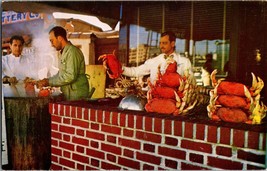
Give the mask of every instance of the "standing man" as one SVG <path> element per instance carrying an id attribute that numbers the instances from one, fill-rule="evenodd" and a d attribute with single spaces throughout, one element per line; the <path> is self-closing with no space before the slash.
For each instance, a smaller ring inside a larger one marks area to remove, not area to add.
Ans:
<path id="1" fill-rule="evenodd" d="M 32 61 L 27 57 L 23 55 L 22 54 L 23 49 L 24 45 L 24 40 L 22 36 L 18 35 L 15 35 L 11 37 L 9 45 L 12 53 L 2 57 L 2 78 L 6 77 L 7 78 L 12 77 L 16 77 L 16 79 L 22 80 L 26 78 L 24 77 L 36 77 L 36 75 L 35 73 L 30 70 L 32 70 L 31 65 Z"/>
<path id="2" fill-rule="evenodd" d="M 176 37 L 174 33 L 169 31 L 168 31 L 161 34 L 160 42 L 159 46 L 162 53 L 156 57 L 151 59 L 149 59 L 143 64 L 137 67 L 126 67 L 124 66 L 122 67 L 123 71 L 123 75 L 131 77 L 138 77 L 151 74 L 150 75 L 150 80 L 153 85 L 157 78 L 158 67 L 160 64 L 160 70 L 162 74 L 164 73 L 167 66 L 167 62 L 170 58 L 174 59 L 177 63 L 177 73 L 178 73 L 182 76 L 184 75 L 184 71 L 188 69 L 189 73 L 193 75 L 192 69 L 191 67 L 191 63 L 189 59 L 181 56 L 175 52 L 175 45 Z"/>
<path id="3" fill-rule="evenodd" d="M 61 90 L 66 100 L 79 100 L 88 97 L 89 91 L 89 86 L 87 78 L 85 74 L 85 64 L 84 57 L 80 49 L 75 46 L 69 41 L 67 39 L 67 33 L 65 29 L 59 26 L 56 26 L 49 31 L 49 38 L 52 45 L 59 53 L 59 70 L 57 74 L 49 78 L 46 78 L 37 82 L 38 87 L 46 86 L 51 85 L 49 86 L 61 87 Z"/>

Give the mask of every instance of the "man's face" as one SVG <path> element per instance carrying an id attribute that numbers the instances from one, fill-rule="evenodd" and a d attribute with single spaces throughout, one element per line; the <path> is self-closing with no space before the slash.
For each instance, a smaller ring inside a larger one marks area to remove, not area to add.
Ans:
<path id="1" fill-rule="evenodd" d="M 174 41 L 170 42 L 169 37 L 168 35 L 164 36 L 160 38 L 160 43 L 159 45 L 162 53 L 164 53 L 168 55 L 172 53 L 173 53 L 175 45 L 175 42 Z"/>
<path id="2" fill-rule="evenodd" d="M 53 31 L 49 33 L 49 39 L 51 43 L 52 47 L 53 47 L 58 51 L 62 49 L 62 44 L 60 40 L 59 41 L 59 37 L 55 37 L 54 32 Z"/>
<path id="3" fill-rule="evenodd" d="M 10 43 L 10 47 L 11 51 L 14 56 L 19 57 L 21 54 L 23 49 L 23 45 L 21 41 L 19 40 L 15 40 L 15 39 Z"/>

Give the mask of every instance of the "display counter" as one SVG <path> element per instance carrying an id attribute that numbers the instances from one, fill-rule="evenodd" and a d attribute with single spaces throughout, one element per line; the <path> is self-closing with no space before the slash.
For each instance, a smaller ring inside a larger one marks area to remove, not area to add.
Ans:
<path id="1" fill-rule="evenodd" d="M 137 111 L 121 110 L 117 108 L 121 99 L 99 99 L 101 100 L 89 101 L 57 102 L 49 104 L 49 112 L 51 116 L 51 169 L 58 170 L 72 169 L 79 170 L 98 170 L 102 169 L 115 170 L 126 170 L 130 169 L 143 170 L 179 170 L 188 169 L 192 170 L 205 169 L 227 169 L 231 170 L 266 169 L 266 118 L 261 125 L 236 124 L 223 122 L 218 122 L 212 121 L 208 118 L 205 106 L 199 106 L 186 116 L 180 116 L 164 115 Z"/>

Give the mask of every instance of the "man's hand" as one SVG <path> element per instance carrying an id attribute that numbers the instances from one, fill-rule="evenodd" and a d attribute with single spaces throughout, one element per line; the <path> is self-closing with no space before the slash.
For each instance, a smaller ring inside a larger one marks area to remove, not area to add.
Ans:
<path id="1" fill-rule="evenodd" d="M 44 78 L 44 79 L 38 81 L 37 80 L 36 85 L 39 90 L 40 88 L 49 86 L 49 82 L 47 78 Z"/>

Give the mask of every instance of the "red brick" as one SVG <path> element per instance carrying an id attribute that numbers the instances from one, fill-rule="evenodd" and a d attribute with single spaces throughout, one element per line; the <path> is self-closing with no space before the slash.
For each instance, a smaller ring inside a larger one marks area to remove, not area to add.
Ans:
<path id="1" fill-rule="evenodd" d="M 90 142 L 90 146 L 94 148 L 98 148 L 97 149 L 99 148 L 99 143 L 96 141 L 91 140 Z"/>
<path id="2" fill-rule="evenodd" d="M 71 115 L 71 106 L 67 106 L 66 104 L 65 109 L 65 115 L 66 117 L 70 117 Z"/>
<path id="3" fill-rule="evenodd" d="M 130 128 L 134 128 L 134 116 L 136 115 L 132 115 L 128 114 L 127 117 L 128 117 L 128 121 L 127 126 Z"/>
<path id="4" fill-rule="evenodd" d="M 81 129 L 76 129 L 76 135 L 83 136 L 85 135 L 85 131 Z"/>
<path id="5" fill-rule="evenodd" d="M 129 149 L 124 149 L 123 152 L 123 156 L 131 158 L 135 157 L 134 156 L 134 151 L 133 151 Z"/>
<path id="6" fill-rule="evenodd" d="M 82 138 L 78 138 L 74 136 L 72 139 L 72 141 L 73 143 L 82 145 L 87 146 L 89 145 L 89 140 L 87 139 Z"/>
<path id="7" fill-rule="evenodd" d="M 183 131 L 182 124 L 184 122 L 175 120 L 174 123 L 174 135 L 178 136 L 182 136 Z"/>
<path id="8" fill-rule="evenodd" d="M 62 121 L 62 117 L 54 115 L 52 115 L 51 120 L 53 122 L 61 123 Z"/>
<path id="9" fill-rule="evenodd" d="M 51 134 L 52 139 L 57 139 L 61 140 L 62 138 L 62 134 L 61 133 L 52 131 Z"/>
<path id="10" fill-rule="evenodd" d="M 96 121 L 96 110 L 94 109 L 90 109 L 90 119 L 89 117 L 90 121 Z"/>
<path id="11" fill-rule="evenodd" d="M 233 146 L 240 147 L 244 147 L 244 142 L 245 138 L 244 135 L 244 131 L 242 130 L 238 130 L 234 129 L 233 134 Z"/>
<path id="12" fill-rule="evenodd" d="M 74 144 L 72 144 L 64 142 L 60 141 L 62 142 L 59 142 L 59 145 L 61 148 L 69 150 L 74 151 Z"/>
<path id="13" fill-rule="evenodd" d="M 175 149 L 164 147 L 158 147 L 158 154 L 171 157 L 179 159 L 181 159 L 185 160 L 186 156 L 186 152 L 181 150 Z"/>
<path id="14" fill-rule="evenodd" d="M 97 110 L 97 122 L 102 123 L 103 123 L 103 118 L 104 120 L 103 115 L 103 111 L 101 110 Z"/>
<path id="15" fill-rule="evenodd" d="M 212 126 L 208 125 L 207 140 L 209 142 L 217 143 L 217 126 Z"/>
<path id="16" fill-rule="evenodd" d="M 62 156 L 62 149 L 54 147 L 51 147 L 51 154 L 55 155 Z"/>
<path id="17" fill-rule="evenodd" d="M 68 124 L 69 125 L 70 124 L 70 120 L 72 119 L 69 118 L 63 118 L 63 122 L 64 124 Z"/>
<path id="18" fill-rule="evenodd" d="M 119 126 L 118 121 L 118 113 L 116 112 L 112 112 L 112 125 L 114 125 Z"/>
<path id="19" fill-rule="evenodd" d="M 121 128 L 116 126 L 102 125 L 101 126 L 101 131 L 113 134 L 117 134 L 120 135 L 121 133 Z"/>
<path id="20" fill-rule="evenodd" d="M 77 115 L 76 111 L 77 107 L 73 106 L 71 108 L 71 113 L 70 114 L 72 118 L 76 118 L 77 116 Z"/>
<path id="21" fill-rule="evenodd" d="M 114 154 L 121 155 L 122 153 L 122 149 L 119 147 L 118 147 L 111 145 L 102 143 L 101 146 L 101 150 L 107 152 L 113 153 Z"/>
<path id="22" fill-rule="evenodd" d="M 79 127 L 86 128 L 86 129 L 89 128 L 89 122 L 87 121 L 75 119 L 72 119 L 72 125 Z"/>
<path id="23" fill-rule="evenodd" d="M 146 163 L 144 164 L 143 165 L 143 169 L 141 170 L 155 170 L 154 166 L 149 165 Z"/>
<path id="24" fill-rule="evenodd" d="M 57 147 L 58 147 L 58 140 L 51 139 L 51 145 Z"/>
<path id="25" fill-rule="evenodd" d="M 51 130 L 58 131 L 59 127 L 59 125 L 54 123 L 51 123 Z"/>
<path id="26" fill-rule="evenodd" d="M 91 149 L 86 149 L 86 155 L 93 157 L 99 158 L 100 159 L 104 159 L 105 157 L 105 153 L 104 152 Z"/>
<path id="27" fill-rule="evenodd" d="M 90 157 L 81 155 L 74 153 L 73 154 L 72 159 L 78 161 L 82 163 L 87 164 L 89 163 L 89 158 Z"/>
<path id="28" fill-rule="evenodd" d="M 147 131 L 151 132 L 152 130 L 152 117 L 145 117 L 145 126 L 144 130 Z"/>
<path id="29" fill-rule="evenodd" d="M 73 162 L 73 161 L 62 158 L 61 157 L 59 163 L 64 166 L 66 166 L 74 169 L 75 167 L 75 162 Z"/>
<path id="30" fill-rule="evenodd" d="M 254 151 L 248 151 L 238 150 L 237 154 L 237 158 L 244 160 L 253 162 L 263 164 L 265 164 L 265 154 L 256 154 L 252 152 Z"/>
<path id="31" fill-rule="evenodd" d="M 139 141 L 136 141 L 123 138 L 119 138 L 119 144 L 123 146 L 136 149 L 140 149 L 141 145 Z"/>
<path id="32" fill-rule="evenodd" d="M 165 160 L 165 166 L 169 168 L 176 169 L 177 169 L 178 164 L 177 161 L 166 159 Z"/>
<path id="33" fill-rule="evenodd" d="M 187 163 L 182 162 L 181 165 L 181 170 L 210 170 L 210 169 L 198 166 L 197 166 Z"/>
<path id="34" fill-rule="evenodd" d="M 107 137 L 107 141 L 112 143 L 116 144 L 117 140 L 115 136 L 110 136 L 108 135 Z"/>
<path id="35" fill-rule="evenodd" d="M 79 153 L 84 153 L 85 149 L 84 147 L 77 145 L 76 147 L 76 151 Z"/>
<path id="36" fill-rule="evenodd" d="M 126 126 L 126 114 L 122 113 L 120 113 L 119 122 L 119 126 L 124 127 Z"/>
<path id="37" fill-rule="evenodd" d="M 59 104 L 55 104 L 53 105 L 53 109 L 52 113 L 56 115 L 59 115 L 59 110 L 58 112 Z"/>
<path id="38" fill-rule="evenodd" d="M 53 163 L 52 165 L 51 163 L 51 170 L 63 170 L 62 166 L 56 165 L 58 164 Z"/>
<path id="39" fill-rule="evenodd" d="M 134 133 L 134 131 L 126 128 L 124 128 L 123 131 L 123 136 L 132 137 L 133 137 Z"/>
<path id="40" fill-rule="evenodd" d="M 59 157 L 52 154 L 51 155 L 51 163 L 58 163 Z M 60 155 L 60 157 L 61 157 L 61 156 Z"/>
<path id="41" fill-rule="evenodd" d="M 187 122 L 185 122 L 185 128 L 184 133 L 184 137 L 189 138 L 193 138 L 193 123 Z"/>
<path id="42" fill-rule="evenodd" d="M 143 144 L 143 147 L 144 151 L 153 152 L 155 152 L 155 145 L 149 144 L 145 144 L 147 143 Z"/>
<path id="43" fill-rule="evenodd" d="M 162 136 L 160 135 L 155 134 L 151 133 L 142 132 L 140 131 L 136 131 L 136 138 L 139 139 L 152 142 L 157 143 L 161 143 L 161 140 Z"/>
<path id="44" fill-rule="evenodd" d="M 138 152 L 136 154 L 136 158 L 141 161 L 147 162 L 153 164 L 160 165 L 161 161 L 161 157 L 151 154 L 147 154 Z"/>
<path id="45" fill-rule="evenodd" d="M 98 170 L 98 169 L 90 166 L 86 166 L 86 169 L 84 170 Z"/>
<path id="46" fill-rule="evenodd" d="M 201 155 L 197 154 L 191 153 L 189 155 L 189 160 L 193 162 L 203 164 L 204 159 L 203 155 Z"/>
<path id="47" fill-rule="evenodd" d="M 172 134 L 172 120 L 164 120 L 164 134 Z"/>
<path id="48" fill-rule="evenodd" d="M 154 118 L 154 132 L 158 133 L 162 133 L 162 118 Z"/>
<path id="49" fill-rule="evenodd" d="M 259 133 L 257 132 L 248 131 L 248 148 L 255 149 L 259 149 Z"/>
<path id="50" fill-rule="evenodd" d="M 100 130 L 100 125 L 97 123 L 90 123 L 90 128 L 94 130 Z"/>
<path id="51" fill-rule="evenodd" d="M 77 119 L 83 119 L 83 114 L 84 108 L 80 107 L 77 107 Z"/>
<path id="52" fill-rule="evenodd" d="M 231 157 L 232 155 L 232 148 L 225 147 L 219 146 L 217 146 L 216 149 L 216 154 L 224 156 Z"/>
<path id="53" fill-rule="evenodd" d="M 107 160 L 112 162 L 116 162 L 116 156 L 111 154 L 107 154 Z"/>
<path id="54" fill-rule="evenodd" d="M 111 112 L 107 111 L 105 111 L 104 114 L 104 123 L 109 124 L 111 123 Z"/>
<path id="55" fill-rule="evenodd" d="M 85 170 L 85 166 L 83 164 L 77 163 L 77 170 Z"/>
<path id="56" fill-rule="evenodd" d="M 121 170 L 121 167 L 108 163 L 104 162 L 101 162 L 101 169 L 112 170 Z"/>
<path id="57" fill-rule="evenodd" d="M 63 135 L 63 140 L 67 142 L 71 141 L 70 140 L 70 135 L 65 135 L 67 134 Z"/>
<path id="58" fill-rule="evenodd" d="M 212 148 L 211 144 L 197 142 L 186 140 L 181 140 L 181 147 L 184 148 L 197 151 L 208 153 L 212 153 Z"/>
<path id="59" fill-rule="evenodd" d="M 99 140 L 104 140 L 104 134 L 96 132 L 88 131 L 86 131 L 86 137 Z"/>
<path id="60" fill-rule="evenodd" d="M 71 157 L 71 153 L 68 151 L 64 150 L 63 152 L 63 156 L 66 158 L 70 158 Z"/>
<path id="61" fill-rule="evenodd" d="M 136 127 L 134 128 L 139 129 L 143 129 L 143 116 L 137 115 L 136 118 Z"/>
<path id="62" fill-rule="evenodd" d="M 74 134 L 75 133 L 75 129 L 72 127 L 68 126 L 60 125 L 60 129 L 59 127 L 60 132 L 62 132 L 70 134 Z"/>
<path id="63" fill-rule="evenodd" d="M 230 145 L 231 131 L 231 129 L 230 128 L 220 127 L 220 144 L 223 144 Z"/>
<path id="64" fill-rule="evenodd" d="M 63 105 L 59 105 L 59 114 L 60 116 L 64 116 L 65 114 L 65 106 Z"/>
<path id="65" fill-rule="evenodd" d="M 90 164 L 91 162 L 91 165 L 98 167 L 99 167 L 99 165 L 100 161 L 92 158 Z"/>
<path id="66" fill-rule="evenodd" d="M 205 125 L 203 124 L 197 124 L 196 127 L 196 139 L 203 140 L 205 139 Z"/>
<path id="67" fill-rule="evenodd" d="M 218 157 L 214 157 L 208 156 L 207 165 L 210 166 L 223 169 L 234 170 L 242 170 L 243 168 L 243 164 L 240 162 L 233 161 L 219 158 Z"/>
<path id="68" fill-rule="evenodd" d="M 178 139 L 171 137 L 165 136 L 165 144 L 173 146 L 177 146 L 178 144 Z"/>
<path id="69" fill-rule="evenodd" d="M 119 156 L 118 163 L 118 164 L 128 167 L 135 169 L 140 170 L 140 163 L 137 161 L 124 158 L 120 157 Z"/>
<path id="70" fill-rule="evenodd" d="M 87 108 L 85 108 L 84 113 L 84 120 L 89 120 L 89 112 Z"/>

